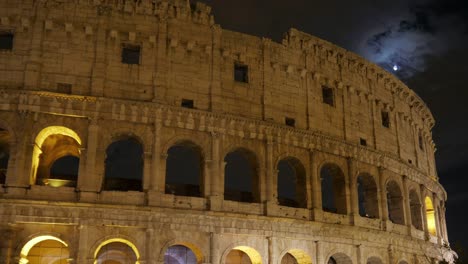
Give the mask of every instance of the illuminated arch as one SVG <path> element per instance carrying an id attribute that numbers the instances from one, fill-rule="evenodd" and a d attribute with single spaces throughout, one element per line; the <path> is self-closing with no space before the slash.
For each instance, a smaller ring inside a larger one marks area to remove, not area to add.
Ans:
<path id="1" fill-rule="evenodd" d="M 246 254 L 249 258 L 251 262 L 251 264 L 262 264 L 262 259 L 260 254 L 254 248 L 247 246 L 238 246 L 230 248 L 228 251 L 225 252 L 223 259 L 223 263 L 226 263 L 229 253 L 230 253 L 234 250 L 237 250 L 242 252 Z"/>
<path id="2" fill-rule="evenodd" d="M 30 251 L 37 244 L 47 240 L 57 241 L 58 242 L 64 246 L 68 248 L 68 244 L 64 241 L 61 239 L 51 235 L 40 235 L 42 236 L 37 236 L 29 240 L 22 248 L 20 252 L 20 258 L 19 263 L 21 264 L 25 264 L 29 262 L 27 258 Z"/>
<path id="3" fill-rule="evenodd" d="M 164 256 L 166 252 L 170 247 L 175 246 L 183 246 L 191 250 L 195 256 L 197 263 L 203 263 L 204 261 L 204 255 L 201 249 L 194 244 L 189 242 L 172 240 L 165 244 L 160 253 L 159 261 L 162 262 L 164 261 Z"/>
<path id="4" fill-rule="evenodd" d="M 327 258 L 327 264 L 353 264 L 351 258 L 347 255 L 345 253 L 337 252 Z"/>
<path id="5" fill-rule="evenodd" d="M 286 251 L 281 254 L 282 257 L 280 258 L 279 263 L 282 263 L 283 259 L 284 258 L 289 254 L 296 260 L 297 264 L 312 264 L 312 260 L 310 256 L 304 250 L 300 249 L 291 249 Z"/>
<path id="6" fill-rule="evenodd" d="M 100 251 L 103 247 L 111 243 L 121 243 L 126 245 L 130 247 L 133 251 L 136 257 L 136 261 L 135 264 L 140 264 L 139 259 L 140 261 L 140 254 L 136 246 L 131 242 L 125 239 L 121 238 L 110 238 L 112 239 L 108 239 L 98 245 L 94 253 L 94 257 L 93 255 L 94 260 L 93 264 L 98 264 L 98 262 L 97 258 Z"/>
<path id="7" fill-rule="evenodd" d="M 426 196 L 425 201 L 426 214 L 427 224 L 428 231 L 430 234 L 435 236 L 437 234 L 436 225 L 435 211 L 434 208 L 433 203 L 430 197 Z"/>
<path id="8" fill-rule="evenodd" d="M 367 264 L 383 264 L 383 263 L 380 257 L 372 256 L 367 259 Z"/>

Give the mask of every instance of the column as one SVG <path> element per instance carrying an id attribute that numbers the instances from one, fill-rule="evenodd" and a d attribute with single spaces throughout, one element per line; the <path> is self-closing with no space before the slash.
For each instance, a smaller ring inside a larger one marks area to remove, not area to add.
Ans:
<path id="1" fill-rule="evenodd" d="M 312 220 L 316 221 L 320 221 L 322 218 L 323 213 L 322 206 L 321 180 L 320 176 L 318 172 L 318 166 L 316 158 L 317 153 L 316 153 L 312 150 L 310 150 L 310 179 L 312 186 Z"/>
<path id="2" fill-rule="evenodd" d="M 89 119 L 88 131 L 87 146 L 84 152 L 83 158 L 85 159 L 85 163 L 82 171 L 80 166 L 77 187 L 81 192 L 99 192 L 99 183 L 101 179 L 97 179 L 96 170 L 96 155 L 98 143 L 99 125 L 98 127 L 96 119 Z"/>
<path id="3" fill-rule="evenodd" d="M 439 204 L 438 198 L 436 193 L 432 193 L 432 198 L 434 210 L 434 215 L 436 227 L 436 235 L 438 239 L 438 244 L 442 244 L 441 227 L 441 225 L 439 215 L 439 208 L 438 204 Z"/>
<path id="4" fill-rule="evenodd" d="M 106 42 L 107 34 L 105 24 L 105 18 L 101 17 L 96 25 L 95 36 L 87 36 L 91 38 L 95 38 L 95 52 L 94 63 L 92 68 L 91 87 L 91 95 L 99 97 L 103 96 L 104 92 L 105 80 L 107 66 L 106 63 L 107 46 L 106 48 L 107 40 Z M 117 44 L 120 46 L 120 43 Z"/>
<path id="5" fill-rule="evenodd" d="M 387 191 L 385 182 L 384 169 L 383 167 L 379 167 L 378 170 L 378 177 L 380 189 L 380 201 L 381 215 L 381 219 L 383 223 L 382 227 L 383 225 L 384 230 L 386 230 L 386 222 L 388 221 L 389 217 L 388 213 L 387 196 Z"/>
<path id="6" fill-rule="evenodd" d="M 358 194 L 357 178 L 356 162 L 354 158 L 349 157 L 347 160 L 348 170 L 348 177 L 350 193 L 350 198 L 348 203 L 350 204 L 349 209 L 351 219 L 352 223 L 355 223 L 355 217 L 359 217 L 359 213 Z"/>
<path id="7" fill-rule="evenodd" d="M 212 155 L 211 170 L 211 185 L 210 190 L 211 188 L 210 203 L 210 210 L 221 210 L 222 202 L 224 198 L 224 170 L 221 164 L 224 164 L 224 160 L 221 159 L 220 154 L 220 134 L 213 132 L 211 134 L 211 147 L 212 147 L 211 151 Z"/>
<path id="8" fill-rule="evenodd" d="M 153 142 L 152 151 L 151 170 L 152 174 L 149 180 L 149 190 L 153 192 L 164 193 L 164 186 L 161 186 L 159 169 L 160 167 L 160 155 L 161 151 L 160 142 L 161 126 L 162 126 L 160 113 L 159 115 L 158 112 L 154 122 Z"/>
<path id="9" fill-rule="evenodd" d="M 315 241 L 316 251 L 316 264 L 325 264 L 327 260 L 324 260 L 324 256 L 322 254 L 322 246 L 320 241 Z"/>
<path id="10" fill-rule="evenodd" d="M 420 185 L 420 190 L 422 202 L 422 212 L 423 226 L 426 240 L 429 240 L 430 238 L 429 230 L 428 229 L 427 218 L 425 200 L 426 194 L 426 190 L 423 184 Z"/>
<path id="11" fill-rule="evenodd" d="M 273 152 L 273 140 L 271 135 L 268 135 L 266 142 L 266 175 L 265 179 L 266 185 L 266 193 L 265 198 L 266 214 L 270 214 L 270 211 L 273 210 L 277 203 L 277 187 L 276 189 L 277 183 L 277 179 L 275 179 L 279 173 L 274 169 Z"/>
<path id="12" fill-rule="evenodd" d="M 151 179 L 152 161 L 152 152 L 150 151 L 146 151 L 142 154 L 143 156 L 144 163 L 143 170 L 143 185 L 142 183 L 143 191 L 145 192 L 149 190 L 150 186 Z M 146 146 L 147 148 L 149 147 L 147 146 Z"/>
<path id="13" fill-rule="evenodd" d="M 9 169 L 7 173 L 6 184 L 9 188 L 9 193 L 12 191 L 10 187 L 26 188 L 30 186 L 31 176 L 31 167 L 33 150 L 34 144 L 30 141 L 31 133 L 31 126 L 32 120 L 29 113 L 19 113 L 19 121 L 22 122 L 20 127 L 21 131 L 22 132 L 18 133 L 17 145 L 15 148 L 15 166 L 12 168 L 7 168 Z M 12 159 L 13 157 L 9 158 Z"/>
<path id="14" fill-rule="evenodd" d="M 220 53 L 221 47 L 222 28 L 218 25 L 212 25 L 212 41 L 211 54 L 212 58 L 211 67 L 210 101 L 210 110 L 214 112 L 221 111 L 223 108 L 223 101 L 221 97 L 221 67 L 223 60 Z"/>
<path id="15" fill-rule="evenodd" d="M 403 200 L 404 210 L 405 218 L 404 216 L 406 227 L 407 225 L 408 231 L 408 235 L 412 236 L 411 235 L 411 228 L 412 226 L 411 211 L 409 199 L 408 186 L 408 177 L 405 175 L 403 175 Z"/>

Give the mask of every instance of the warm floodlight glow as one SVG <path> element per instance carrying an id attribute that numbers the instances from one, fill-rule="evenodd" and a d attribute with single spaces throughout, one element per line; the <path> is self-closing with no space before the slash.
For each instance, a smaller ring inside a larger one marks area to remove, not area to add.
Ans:
<path id="1" fill-rule="evenodd" d="M 43 236 L 39 236 L 32 239 L 27 242 L 23 247 L 20 253 L 21 254 L 21 258 L 19 261 L 20 264 L 26 264 L 30 261 L 27 258 L 28 255 L 30 250 L 37 244 L 44 241 L 49 240 L 57 241 L 66 247 L 68 247 L 68 244 L 62 240 L 56 237 L 49 235 L 45 235 Z"/>
<path id="2" fill-rule="evenodd" d="M 430 234 L 435 236 L 436 234 L 436 229 L 435 212 L 432 201 L 429 197 L 426 197 L 425 200 L 426 212 L 427 224 L 428 230 Z"/>
<path id="3" fill-rule="evenodd" d="M 250 259 L 252 264 L 261 264 L 262 262 L 260 254 L 254 249 L 250 247 L 244 246 L 239 246 L 232 249 L 237 250 L 239 250 L 243 252 L 248 255 Z"/>
<path id="4" fill-rule="evenodd" d="M 136 260 L 135 264 L 140 264 L 139 259 L 140 259 L 140 255 L 138 250 L 136 246 L 134 244 L 127 240 L 120 238 L 114 238 L 105 241 L 98 246 L 94 254 L 94 264 L 98 264 L 98 262 L 97 257 L 102 247 L 103 247 L 108 244 L 116 242 L 125 244 L 129 246 L 132 249 L 136 256 Z"/>
<path id="5" fill-rule="evenodd" d="M 298 264 L 312 264 L 312 260 L 310 256 L 306 253 L 303 251 L 299 249 L 293 249 L 287 252 L 292 255 L 296 260 Z"/>

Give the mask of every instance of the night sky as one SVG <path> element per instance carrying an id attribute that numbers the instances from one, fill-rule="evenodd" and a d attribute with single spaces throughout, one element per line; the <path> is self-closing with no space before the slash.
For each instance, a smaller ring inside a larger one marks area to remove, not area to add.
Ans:
<path id="1" fill-rule="evenodd" d="M 419 95 L 428 105 L 437 121 L 433 133 L 433 138 L 437 146 L 436 157 L 440 181 L 448 192 L 447 215 L 449 237 L 452 248 L 458 243 L 468 248 L 468 205 L 468 193 L 465 189 L 468 185 L 468 54 L 468 0 L 392 0 L 366 0 L 352 1 L 330 0 L 323 1 L 301 0 L 223 0 L 202 0 L 212 7 L 216 22 L 223 28 L 280 41 L 289 28 L 293 27 L 334 43 L 356 53 L 394 73 Z M 398 71 L 392 71 L 396 64 Z"/>

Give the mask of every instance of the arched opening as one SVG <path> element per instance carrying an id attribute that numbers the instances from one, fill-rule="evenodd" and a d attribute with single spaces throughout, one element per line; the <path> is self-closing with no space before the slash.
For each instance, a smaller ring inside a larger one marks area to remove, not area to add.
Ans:
<path id="1" fill-rule="evenodd" d="M 387 203 L 389 220 L 396 224 L 404 225 L 405 223 L 404 219 L 403 200 L 402 193 L 400 188 L 398 184 L 394 181 L 391 181 L 387 183 L 387 189 L 386 187 L 387 195 Z"/>
<path id="2" fill-rule="evenodd" d="M 132 263 L 138 264 L 139 257 L 138 252 L 136 252 L 132 246 L 127 243 L 122 242 L 118 241 L 111 241 L 100 246 L 96 252 L 94 264 L 134 264 Z"/>
<path id="3" fill-rule="evenodd" d="M 7 172 L 10 153 L 10 148 L 11 136 L 9 132 L 7 130 L 0 128 L 0 185 L 6 183 L 6 178 Z"/>
<path id="4" fill-rule="evenodd" d="M 69 251 L 68 246 L 65 242 L 58 238 L 53 236 L 46 235 L 36 237 L 28 241 L 23 247 L 20 254 L 20 259 L 19 263 L 39 264 L 43 263 L 66 264 L 68 263 L 67 259 L 69 259 Z"/>
<path id="5" fill-rule="evenodd" d="M 422 206 L 418 195 L 416 191 L 414 189 L 409 192 L 410 209 L 411 213 L 411 223 L 415 228 L 419 230 L 423 230 L 422 209 L 421 211 Z"/>
<path id="6" fill-rule="evenodd" d="M 322 207 L 324 211 L 340 214 L 347 214 L 346 201 L 346 197 L 345 178 L 343 173 L 339 166 L 332 164 L 325 164 L 321 169 L 320 174 L 321 178 L 322 196 Z"/>
<path id="7" fill-rule="evenodd" d="M 255 154 L 248 150 L 241 148 L 227 154 L 224 159 L 225 163 L 224 196 L 224 200 L 229 200 L 243 202 L 259 202 L 259 184 L 257 170 L 258 165 Z"/>
<path id="8" fill-rule="evenodd" d="M 182 245 L 173 245 L 167 249 L 164 255 L 164 264 L 194 264 L 201 263 L 201 259 L 198 259 L 194 251 L 192 251 L 189 247 Z"/>
<path id="9" fill-rule="evenodd" d="M 333 255 L 328 259 L 327 264 L 352 264 L 352 261 L 350 257 L 343 253 L 337 253 Z"/>
<path id="10" fill-rule="evenodd" d="M 282 257 L 281 262 L 281 264 L 312 264 L 312 260 L 310 256 L 308 254 L 301 250 L 297 249 L 293 249 L 289 251 Z"/>
<path id="11" fill-rule="evenodd" d="M 143 147 L 135 138 L 127 137 L 116 141 L 109 145 L 106 151 L 105 170 L 105 175 L 102 189 L 110 191 L 142 191 L 143 167 L 144 162 L 143 159 Z"/>
<path id="12" fill-rule="evenodd" d="M 357 182 L 358 194 L 359 212 L 360 216 L 364 217 L 373 218 L 379 218 L 378 196 L 378 192 L 377 185 L 372 175 L 365 173 L 358 175 Z"/>
<path id="13" fill-rule="evenodd" d="M 225 264 L 261 264 L 262 262 L 260 254 L 254 249 L 249 247 L 244 246 L 240 246 L 232 249 L 228 254 L 225 259 Z"/>
<path id="14" fill-rule="evenodd" d="M 307 204 L 306 187 L 306 181 L 305 183 L 306 176 L 305 169 L 301 162 L 297 158 L 288 157 L 280 161 L 277 166 L 278 174 L 277 190 L 278 194 L 278 204 L 285 206 L 302 208 L 306 208 Z"/>
<path id="15" fill-rule="evenodd" d="M 201 148 L 189 141 L 185 141 L 172 146 L 167 153 L 168 154 L 166 162 L 166 179 L 165 192 L 169 194 L 198 197 L 202 196 L 203 176 L 203 158 Z"/>
<path id="16" fill-rule="evenodd" d="M 436 225 L 435 212 L 433 204 L 431 198 L 430 198 L 426 196 L 425 200 L 426 214 L 427 223 L 428 231 L 430 234 L 435 236 L 436 234 Z"/>
<path id="17" fill-rule="evenodd" d="M 53 187 L 60 187 L 64 186 L 71 187 L 76 187 L 78 174 L 81 140 L 75 132 L 65 127 L 57 126 L 53 126 L 43 129 L 36 138 L 33 152 L 32 169 L 32 177 L 37 185 L 45 185 Z"/>
<path id="18" fill-rule="evenodd" d="M 378 257 L 370 257 L 369 259 L 368 257 L 367 264 L 383 264 L 381 259 Z"/>

